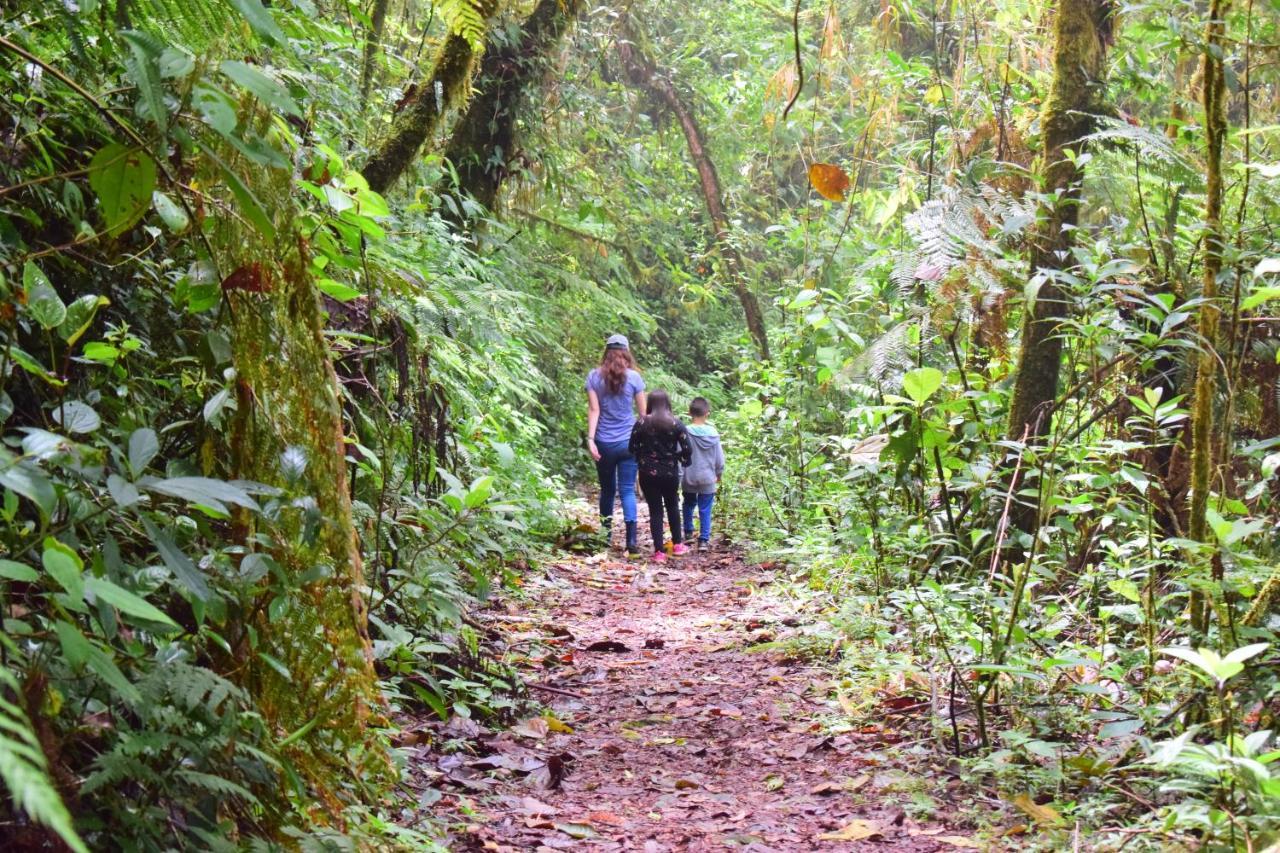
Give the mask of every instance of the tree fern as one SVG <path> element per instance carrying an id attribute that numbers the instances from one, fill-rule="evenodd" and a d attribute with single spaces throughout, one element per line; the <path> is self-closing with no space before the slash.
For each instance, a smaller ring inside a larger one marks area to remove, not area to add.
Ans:
<path id="1" fill-rule="evenodd" d="M 7 669 L 0 669 L 0 719 L 0 775 L 9 791 L 15 805 L 33 821 L 49 828 L 72 850 L 87 852 L 87 848 L 73 827 L 70 816 L 60 794 L 50 777 L 46 758 L 24 710 L 15 702 L 11 701 L 5 693 L 18 691 L 17 681 Z"/>

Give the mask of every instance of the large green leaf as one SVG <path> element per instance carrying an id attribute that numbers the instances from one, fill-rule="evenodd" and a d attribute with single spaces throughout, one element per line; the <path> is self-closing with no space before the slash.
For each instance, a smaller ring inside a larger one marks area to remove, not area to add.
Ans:
<path id="1" fill-rule="evenodd" d="M 136 686 L 132 684 L 119 668 L 112 657 L 85 637 L 76 626 L 68 622 L 58 621 L 54 626 L 64 653 L 73 666 L 86 666 L 117 693 L 128 704 L 136 707 L 142 703 L 142 697 Z"/>
<path id="2" fill-rule="evenodd" d="M 211 596 L 211 591 L 204 576 L 189 557 L 182 551 L 168 534 L 160 530 L 148 519 L 143 518 L 143 524 L 148 536 L 152 541 L 166 566 L 173 574 L 181 587 L 188 591 L 200 601 L 208 601 Z"/>
<path id="3" fill-rule="evenodd" d="M 175 477 L 163 479 L 145 478 L 138 483 L 139 487 L 149 491 L 184 499 L 196 504 L 209 507 L 223 513 L 227 511 L 225 504 L 230 504 L 256 510 L 258 506 L 251 496 L 241 488 L 221 480 L 201 477 Z"/>
<path id="4" fill-rule="evenodd" d="M 84 596 L 83 562 L 71 548 L 52 537 L 47 537 L 44 542 L 44 548 L 42 556 L 42 563 L 45 570 L 67 593 L 74 602 L 80 602 Z"/>
<path id="5" fill-rule="evenodd" d="M 90 162 L 89 182 L 96 195 L 109 234 L 117 236 L 125 232 L 138 221 L 150 205 L 152 194 L 156 186 L 157 171 L 155 162 L 143 151 L 128 148 L 118 143 L 111 143 L 99 151 Z"/>
<path id="6" fill-rule="evenodd" d="M 69 433 L 85 434 L 96 431 L 101 425 L 101 418 L 93 408 L 83 401 L 75 400 L 67 400 L 54 407 L 51 413 L 54 420 L 60 424 Z"/>
<path id="7" fill-rule="evenodd" d="M 57 327 L 67 318 L 67 308 L 47 277 L 41 269 L 33 263 L 29 261 L 24 264 L 23 273 L 24 292 L 28 311 L 33 319 L 44 329 L 49 330 Z"/>
<path id="8" fill-rule="evenodd" d="M 86 294 L 73 301 L 66 309 L 66 315 L 64 319 L 58 326 L 58 333 L 67 344 L 74 344 L 87 331 L 100 308 L 110 303 L 109 299 L 103 296 Z"/>
<path id="9" fill-rule="evenodd" d="M 159 452 L 160 448 L 157 434 L 153 429 L 144 427 L 136 430 L 130 435 L 128 442 L 128 464 L 134 477 L 140 476 L 145 469 Z"/>
<path id="10" fill-rule="evenodd" d="M 270 11 L 258 0 L 231 0 L 232 4 L 239 10 L 253 31 L 261 37 L 276 44 L 283 45 L 287 44 L 285 35 L 273 17 Z"/>
<path id="11" fill-rule="evenodd" d="M 908 372 L 903 376 L 903 390 L 917 405 L 921 405 L 927 400 L 941 387 L 943 380 L 943 374 L 938 369 L 927 367 L 921 367 Z"/>
<path id="12" fill-rule="evenodd" d="M 133 616 L 148 622 L 163 624 L 175 630 L 181 630 L 180 626 L 166 614 L 136 594 L 117 585 L 105 578 L 91 576 L 84 579 L 84 588 L 97 599 L 116 608 L 126 615 Z"/>
<path id="13" fill-rule="evenodd" d="M 32 501 L 46 518 L 51 515 L 57 502 L 57 494 L 51 482 L 38 468 L 25 462 L 16 464 L 0 462 L 0 465 L 6 465 L 0 472 L 0 485 Z"/>
<path id="14" fill-rule="evenodd" d="M 253 94 L 267 106 L 277 111 L 300 117 L 301 113 L 296 103 L 284 86 L 252 65 L 234 60 L 228 60 L 221 63 L 220 69 L 230 79 Z"/>

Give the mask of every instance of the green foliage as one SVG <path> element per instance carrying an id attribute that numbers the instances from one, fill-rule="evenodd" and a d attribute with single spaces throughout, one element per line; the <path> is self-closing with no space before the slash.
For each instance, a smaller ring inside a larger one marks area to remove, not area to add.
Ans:
<path id="1" fill-rule="evenodd" d="M 88 851 L 87 847 L 73 827 L 71 817 L 48 771 L 46 756 L 26 714 L 12 697 L 19 693 L 19 684 L 9 669 L 0 669 L 0 686 L 7 695 L 0 696 L 0 778 L 14 797 L 16 807 L 31 820 L 48 827 L 73 851 Z"/>

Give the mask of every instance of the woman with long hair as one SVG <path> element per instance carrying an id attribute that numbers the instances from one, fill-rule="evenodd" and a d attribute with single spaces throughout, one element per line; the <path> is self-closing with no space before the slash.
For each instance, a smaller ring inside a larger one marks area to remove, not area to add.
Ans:
<path id="1" fill-rule="evenodd" d="M 607 537 L 611 531 L 616 495 L 621 500 L 626 531 L 626 547 L 628 554 L 639 554 L 636 529 L 637 515 L 635 491 L 637 475 L 636 461 L 629 449 L 631 430 L 637 414 L 642 415 L 646 412 L 645 385 L 632 356 L 627 338 L 619 333 L 609 337 L 599 365 L 588 374 L 586 381 L 588 405 L 587 446 L 596 466 L 600 488 L 599 510 L 602 528 Z"/>
<path id="2" fill-rule="evenodd" d="M 653 560 L 666 561 L 663 532 L 664 518 L 669 523 L 673 555 L 687 553 L 687 546 L 683 545 L 678 493 L 681 466 L 689 466 L 693 449 L 685 425 L 674 415 L 669 397 L 665 391 L 656 388 L 647 398 L 647 414 L 636 420 L 631 433 L 630 446 L 638 467 L 640 485 L 649 508 L 651 532 L 654 549 Z"/>

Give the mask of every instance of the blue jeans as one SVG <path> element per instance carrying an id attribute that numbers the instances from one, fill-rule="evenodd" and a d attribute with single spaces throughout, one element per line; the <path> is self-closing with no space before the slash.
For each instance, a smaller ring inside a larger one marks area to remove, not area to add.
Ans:
<path id="1" fill-rule="evenodd" d="M 615 496 L 620 496 L 625 522 L 635 522 L 637 518 L 636 486 L 638 463 L 630 451 L 628 441 L 614 443 L 596 443 L 601 458 L 596 462 L 600 491 L 599 510 L 602 518 L 613 518 Z"/>
<path id="2" fill-rule="evenodd" d="M 685 540 L 691 540 L 694 532 L 694 520 L 693 516 L 695 503 L 699 514 L 699 540 L 704 543 L 709 542 L 711 533 L 711 516 L 715 493 L 697 494 L 685 491 L 683 495 L 683 523 Z"/>

